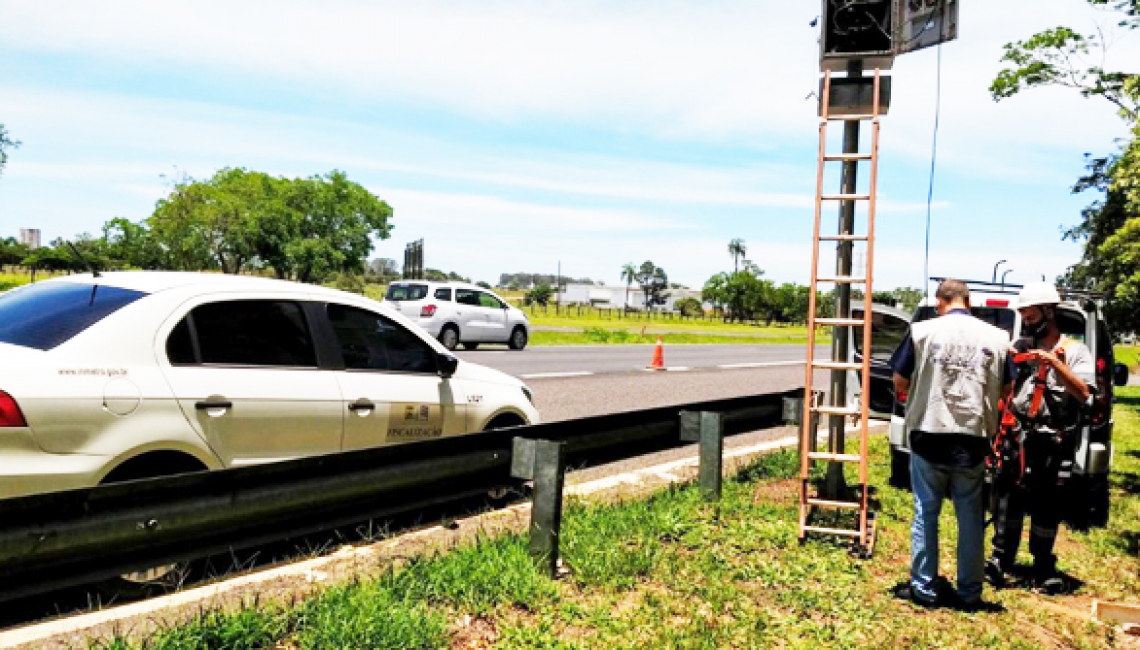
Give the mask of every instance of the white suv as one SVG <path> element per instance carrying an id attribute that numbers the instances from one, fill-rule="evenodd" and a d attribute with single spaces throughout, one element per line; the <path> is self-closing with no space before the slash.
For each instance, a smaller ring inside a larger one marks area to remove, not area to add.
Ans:
<path id="1" fill-rule="evenodd" d="M 479 286 L 464 283 L 405 280 L 391 283 L 385 297 L 385 302 L 440 341 L 445 348 L 452 351 L 461 343 L 465 349 L 473 350 L 483 343 L 507 344 L 512 350 L 523 350 L 529 339 L 529 320 L 524 312 L 508 305 L 504 299 L 492 292 Z"/>

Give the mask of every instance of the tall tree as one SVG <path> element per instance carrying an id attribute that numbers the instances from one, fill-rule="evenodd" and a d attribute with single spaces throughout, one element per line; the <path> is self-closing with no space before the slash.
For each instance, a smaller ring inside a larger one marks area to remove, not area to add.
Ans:
<path id="1" fill-rule="evenodd" d="M 738 261 L 746 256 L 746 251 L 745 240 L 738 238 L 733 238 L 728 245 L 728 252 L 733 256 L 734 262 L 734 272 L 740 271 Z"/>
<path id="2" fill-rule="evenodd" d="M 1070 287 L 1103 292 L 1109 299 L 1108 314 L 1110 325 L 1117 331 L 1140 331 L 1140 75 L 1134 70 L 1107 70 L 1103 62 L 1108 46 L 1102 33 L 1082 34 L 1068 27 L 1057 27 L 1006 46 L 1003 61 L 1011 65 L 999 73 L 990 87 L 994 99 L 999 101 L 1030 88 L 1053 86 L 1073 88 L 1086 97 L 1101 98 L 1111 103 L 1128 126 L 1131 134 L 1118 153 L 1089 160 L 1087 174 L 1074 185 L 1073 192 L 1099 191 L 1104 195 L 1083 211 L 1080 224 L 1064 231 L 1062 237 L 1085 243 L 1082 258 L 1061 280 Z M 1140 27 L 1140 0 L 1087 0 L 1091 5 L 1105 7 L 1118 12 L 1119 26 L 1134 30 Z M 1089 57 L 1099 51 L 1101 62 L 1089 62 Z"/>
<path id="3" fill-rule="evenodd" d="M 670 294 L 667 290 L 669 285 L 666 272 L 651 261 L 645 261 L 637 270 L 635 278 L 643 292 L 644 300 L 644 305 L 647 311 L 655 305 L 662 305 L 666 303 Z"/>
<path id="4" fill-rule="evenodd" d="M 628 307 L 629 303 L 629 290 L 632 283 L 636 278 L 637 272 L 637 267 L 631 262 L 623 265 L 620 278 L 626 282 L 626 293 L 623 308 Z"/>

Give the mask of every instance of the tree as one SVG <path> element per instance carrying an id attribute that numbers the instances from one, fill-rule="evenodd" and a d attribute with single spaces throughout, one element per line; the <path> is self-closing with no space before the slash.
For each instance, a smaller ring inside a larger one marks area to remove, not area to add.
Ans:
<path id="1" fill-rule="evenodd" d="M 547 305 L 554 290 L 547 284 L 538 284 L 526 293 L 524 297 L 526 304 L 537 304 L 543 306 Z"/>
<path id="2" fill-rule="evenodd" d="M 147 223 L 153 246 L 162 251 L 166 268 L 185 270 L 219 269 L 228 274 L 269 266 L 279 278 L 307 282 L 322 282 L 339 273 L 363 274 L 373 238 L 385 239 L 390 235 L 392 210 L 387 204 L 339 171 L 303 179 L 286 179 L 238 168 L 225 168 L 205 182 L 186 177 L 177 182 L 168 197 L 160 201 Z"/>
<path id="3" fill-rule="evenodd" d="M 733 256 L 734 262 L 734 272 L 739 270 L 738 260 L 743 259 L 746 254 L 745 240 L 738 238 L 733 238 L 728 245 L 728 252 Z"/>
<path id="4" fill-rule="evenodd" d="M 650 261 L 645 261 L 636 271 L 635 278 L 644 293 L 644 306 L 647 311 L 655 305 L 662 305 L 666 303 L 670 294 L 667 290 L 669 285 L 667 276 L 664 270 Z"/>
<path id="5" fill-rule="evenodd" d="M 690 297 L 678 299 L 674 304 L 674 309 L 679 312 L 684 316 L 690 317 L 694 317 L 703 315 L 703 308 L 700 300 Z"/>
<path id="6" fill-rule="evenodd" d="M 144 269 L 148 270 L 169 268 L 169 262 L 165 251 L 143 222 L 135 223 L 123 218 L 115 218 L 103 225 L 103 239 L 107 256 L 114 266 Z"/>
<path id="7" fill-rule="evenodd" d="M 623 265 L 620 278 L 626 282 L 626 293 L 623 308 L 628 307 L 629 303 L 629 289 L 637 274 L 637 269 L 632 262 Z"/>
<path id="8" fill-rule="evenodd" d="M 19 147 L 22 143 L 18 141 L 11 139 L 10 135 L 2 123 L 0 126 L 0 173 L 2 173 L 8 159 L 8 151 Z"/>
<path id="9" fill-rule="evenodd" d="M 1084 35 L 1066 27 L 1058 27 L 1006 46 L 1003 61 L 1013 65 L 1001 71 L 990 87 L 994 99 L 999 101 L 1029 88 L 1057 85 L 1075 89 L 1086 97 L 1099 97 L 1112 103 L 1130 128 L 1132 136 L 1115 155 L 1090 159 L 1087 174 L 1074 185 L 1073 192 L 1098 191 L 1105 195 L 1083 211 L 1081 223 L 1064 231 L 1062 238 L 1085 242 L 1082 258 L 1060 281 L 1066 286 L 1103 292 L 1108 298 L 1107 317 L 1112 328 L 1118 331 L 1135 331 L 1140 327 L 1140 242 L 1140 159 L 1140 75 L 1131 71 L 1106 70 L 1103 63 L 1089 63 L 1086 57 L 1098 50 L 1103 54 L 1108 47 L 1102 34 Z M 1119 25 L 1131 29 L 1140 28 L 1140 0 L 1088 0 L 1091 4 L 1109 8 L 1120 13 Z"/>
<path id="10" fill-rule="evenodd" d="M 27 246 L 12 237 L 0 240 L 0 266 L 7 265 L 19 265 L 31 252 Z"/>

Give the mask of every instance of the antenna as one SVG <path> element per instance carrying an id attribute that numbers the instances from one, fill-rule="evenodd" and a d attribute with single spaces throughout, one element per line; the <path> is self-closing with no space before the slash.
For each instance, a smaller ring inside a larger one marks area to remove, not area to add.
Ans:
<path id="1" fill-rule="evenodd" d="M 83 256 L 79 250 L 71 241 L 67 241 L 67 243 L 75 255 L 92 273 L 93 277 L 97 278 L 101 277 L 100 272 Z"/>

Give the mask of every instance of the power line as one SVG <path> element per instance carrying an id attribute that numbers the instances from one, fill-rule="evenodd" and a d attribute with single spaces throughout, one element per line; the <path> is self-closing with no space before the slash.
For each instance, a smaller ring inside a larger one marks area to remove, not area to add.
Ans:
<path id="1" fill-rule="evenodd" d="M 941 76 L 942 68 L 942 46 L 940 42 L 937 47 L 936 103 L 932 142 L 931 165 L 929 180 L 927 203 L 926 226 L 924 265 L 924 286 L 927 300 L 929 297 L 929 288 L 930 280 L 929 267 L 931 223 L 932 200 L 936 167 L 938 131 L 939 131 L 940 115 Z"/>

